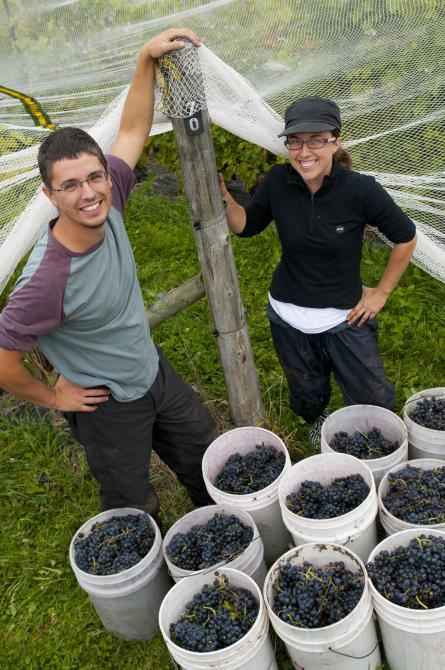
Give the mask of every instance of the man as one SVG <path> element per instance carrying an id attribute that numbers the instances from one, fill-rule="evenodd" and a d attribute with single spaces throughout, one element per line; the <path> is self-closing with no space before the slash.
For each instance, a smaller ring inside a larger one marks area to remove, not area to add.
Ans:
<path id="1" fill-rule="evenodd" d="M 127 95 L 117 138 L 107 159 L 93 138 L 78 128 L 64 128 L 52 134 L 41 144 L 38 161 L 45 193 L 59 212 L 35 247 L 6 307 L 0 315 L 0 385 L 11 393 L 36 404 L 62 411 L 68 420 L 73 434 L 84 446 L 90 470 L 99 483 L 102 510 L 125 506 L 139 507 L 156 516 L 159 511 L 159 499 L 148 478 L 151 447 L 173 469 L 197 506 L 210 502 L 202 477 L 201 462 L 203 453 L 216 434 L 215 424 L 190 388 L 173 370 L 151 340 L 130 244 L 123 225 L 124 206 L 135 180 L 133 169 L 141 154 L 152 123 L 154 104 L 154 60 L 171 51 L 183 48 L 185 38 L 199 48 L 199 39 L 188 29 L 169 29 L 146 43 L 140 52 L 134 76 Z M 39 347 L 59 374 L 57 383 L 51 388 L 33 378 L 22 365 L 22 356 L 35 347 Z"/>

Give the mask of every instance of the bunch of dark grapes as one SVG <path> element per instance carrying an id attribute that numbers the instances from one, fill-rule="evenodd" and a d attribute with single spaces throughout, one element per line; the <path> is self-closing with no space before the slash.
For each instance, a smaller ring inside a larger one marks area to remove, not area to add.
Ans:
<path id="1" fill-rule="evenodd" d="M 252 626 L 257 618 L 259 607 L 253 595 L 249 590 L 231 585 L 226 575 L 217 573 L 213 583 L 204 585 L 200 592 L 196 593 L 177 622 L 170 625 L 171 640 L 179 646 L 192 651 L 203 652 L 215 651 L 232 645 L 244 636 Z"/>
<path id="2" fill-rule="evenodd" d="M 413 410 L 408 412 L 409 418 L 420 425 L 432 429 L 445 431 L 445 398 L 441 399 L 433 396 L 429 398 L 425 397 L 418 402 Z"/>
<path id="3" fill-rule="evenodd" d="M 383 551 L 374 558 L 367 566 L 369 576 L 374 586 L 385 598 L 398 605 L 413 609 L 430 609 L 445 606 L 445 538 L 437 537 L 430 535 L 420 535 L 411 540 L 408 546 L 401 546 L 391 551 Z"/>
<path id="4" fill-rule="evenodd" d="M 220 490 L 231 493 L 244 494 L 258 491 L 266 487 L 274 481 L 282 471 L 285 463 L 285 455 L 273 447 L 262 445 L 256 445 L 255 449 L 243 456 L 238 453 L 232 454 L 225 463 L 223 468 L 216 478 L 215 485 Z"/>
<path id="5" fill-rule="evenodd" d="M 186 533 L 175 533 L 165 550 L 171 562 L 183 569 L 192 570 L 200 570 L 211 566 L 223 560 L 231 561 L 247 547 L 253 538 L 253 529 L 243 525 L 235 515 L 226 515 L 217 513 L 204 524 L 195 525 Z"/>
<path id="6" fill-rule="evenodd" d="M 445 523 L 445 463 L 444 466 L 428 470 L 408 465 L 399 470 L 388 475 L 388 491 L 383 500 L 386 509 L 397 518 L 409 523 L 420 525 L 425 525 Z"/>
<path id="7" fill-rule="evenodd" d="M 317 568 L 307 561 L 300 565 L 295 565 L 288 563 L 281 566 L 279 575 L 274 585 L 274 599 L 272 607 L 275 613 L 285 622 L 298 627 L 309 628 L 316 628 L 328 626 L 340 620 L 349 614 L 359 602 L 364 588 L 364 580 L 363 575 L 346 569 L 343 562 L 330 562 L 326 567 Z"/>
<path id="8" fill-rule="evenodd" d="M 81 533 L 76 537 L 74 545 L 74 555 L 77 566 L 85 572 L 96 575 L 110 575 L 126 570 L 140 561 L 150 550 L 154 542 L 155 532 L 147 514 L 129 515 L 123 516 L 114 516 L 105 521 L 95 523 L 87 536 Z"/>
<path id="9" fill-rule="evenodd" d="M 367 433 L 356 431 L 351 435 L 343 431 L 336 432 L 330 444 L 331 448 L 338 452 L 348 454 L 364 460 L 369 460 L 386 456 L 394 452 L 400 445 L 399 441 L 392 442 L 383 436 L 379 428 L 374 427 Z"/>
<path id="10" fill-rule="evenodd" d="M 289 494 L 286 499 L 286 506 L 294 513 L 305 518 L 320 519 L 327 519 L 343 515 L 355 508 L 365 500 L 369 493 L 370 489 L 360 474 L 355 474 L 344 477 L 334 479 L 331 484 L 324 486 L 319 482 L 307 480 L 303 481 L 298 491 Z"/>

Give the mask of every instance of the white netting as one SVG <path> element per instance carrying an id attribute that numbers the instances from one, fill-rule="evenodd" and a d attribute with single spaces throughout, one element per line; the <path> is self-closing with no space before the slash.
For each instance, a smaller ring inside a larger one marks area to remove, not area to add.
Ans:
<path id="1" fill-rule="evenodd" d="M 207 107 L 202 69 L 198 52 L 188 41 L 183 49 L 169 53 L 157 61 L 155 76 L 156 84 L 160 91 L 161 99 L 156 108 L 171 118 L 187 118 Z"/>
<path id="2" fill-rule="evenodd" d="M 277 138 L 284 109 L 295 97 L 314 93 L 336 99 L 341 108 L 344 121 L 343 138 L 353 157 L 356 169 L 375 175 L 416 223 L 420 234 L 414 261 L 441 281 L 445 281 L 445 173 L 443 166 L 445 143 L 445 9 L 439 0 L 285 0 L 59 0 L 2 0 L 0 7 L 0 85 L 35 97 L 55 125 L 76 125 L 89 130 L 106 151 L 110 148 L 116 133 L 126 87 L 131 79 L 138 49 L 146 40 L 167 27 L 186 25 L 197 33 L 206 46 L 198 50 L 204 77 L 206 101 L 213 122 L 278 154 L 283 152 L 282 140 Z M 48 201 L 38 193 L 39 181 L 36 164 L 37 146 L 50 131 L 36 126 L 20 101 L 0 91 L 0 291 L 23 255 L 40 234 L 52 213 Z M 166 117 L 156 113 L 152 134 L 170 129 Z"/>

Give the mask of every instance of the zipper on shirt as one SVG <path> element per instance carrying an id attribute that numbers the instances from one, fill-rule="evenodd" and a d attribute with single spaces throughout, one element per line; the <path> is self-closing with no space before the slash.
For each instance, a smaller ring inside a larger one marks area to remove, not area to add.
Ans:
<path id="1" fill-rule="evenodd" d="M 314 202 L 314 194 L 311 193 L 310 198 L 311 198 L 311 202 L 310 221 L 310 234 L 314 233 L 313 232 L 313 220 Z"/>

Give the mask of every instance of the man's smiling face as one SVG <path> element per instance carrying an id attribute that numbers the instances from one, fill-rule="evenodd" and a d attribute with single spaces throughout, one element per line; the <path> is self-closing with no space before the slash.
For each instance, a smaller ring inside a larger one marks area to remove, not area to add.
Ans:
<path id="1" fill-rule="evenodd" d="M 97 156 L 82 151 L 76 158 L 66 158 L 53 163 L 51 174 L 51 189 L 45 186 L 43 190 L 58 210 L 60 219 L 66 223 L 81 226 L 85 229 L 96 229 L 103 226 L 108 215 L 111 205 L 111 182 L 109 177 L 101 181 L 100 177 L 106 171 Z M 54 191 L 77 183 L 84 182 L 72 191 Z"/>

